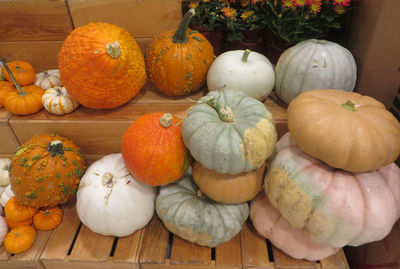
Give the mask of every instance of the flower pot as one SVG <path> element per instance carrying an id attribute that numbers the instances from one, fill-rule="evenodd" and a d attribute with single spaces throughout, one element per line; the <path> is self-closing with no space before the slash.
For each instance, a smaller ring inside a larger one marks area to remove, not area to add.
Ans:
<path id="1" fill-rule="evenodd" d="M 281 54 L 288 48 L 294 45 L 295 44 L 290 43 L 275 35 L 271 33 L 267 33 L 266 38 L 266 55 L 272 64 L 276 64 L 278 61 Z"/>
<path id="2" fill-rule="evenodd" d="M 194 24 L 189 24 L 189 28 L 195 30 L 199 31 L 200 33 L 204 35 L 205 38 L 210 42 L 214 49 L 214 54 L 217 56 L 225 51 L 225 34 L 222 32 L 218 32 L 210 30 L 202 26 Z"/>
<path id="3" fill-rule="evenodd" d="M 239 40 L 229 41 L 226 42 L 226 49 L 229 50 L 241 50 L 250 49 L 251 51 L 255 51 L 261 53 L 261 54 L 265 54 L 265 50 L 264 39 L 265 35 L 263 31 L 261 30 L 245 30 L 243 33 L 243 40 Z"/>

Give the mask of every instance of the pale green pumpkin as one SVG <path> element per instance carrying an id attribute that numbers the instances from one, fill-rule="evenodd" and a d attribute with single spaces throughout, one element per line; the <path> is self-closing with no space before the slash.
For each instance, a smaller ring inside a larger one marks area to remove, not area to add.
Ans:
<path id="1" fill-rule="evenodd" d="M 213 201 L 204 196 L 194 182 L 190 174 L 186 174 L 178 182 L 160 187 L 160 191 L 156 201 L 156 210 L 158 215 L 168 230 L 184 239 L 197 244 L 210 247 L 214 247 L 231 239 L 240 232 L 244 223 L 249 215 L 249 208 L 247 203 L 233 204 L 235 205 L 224 204 Z"/>
<path id="2" fill-rule="evenodd" d="M 190 109 L 182 127 L 182 133 L 184 142 L 194 159 L 201 163 L 204 167 L 221 173 L 236 174 L 253 170 L 259 168 L 272 153 L 277 139 L 277 135 L 272 114 L 263 103 L 254 98 L 248 96 L 242 92 L 230 89 L 226 89 L 218 91 L 212 91 L 200 99 L 197 104 Z"/>

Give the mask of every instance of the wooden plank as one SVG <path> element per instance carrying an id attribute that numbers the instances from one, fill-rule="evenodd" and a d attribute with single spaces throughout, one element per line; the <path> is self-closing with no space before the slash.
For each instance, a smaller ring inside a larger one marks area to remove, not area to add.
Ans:
<path id="1" fill-rule="evenodd" d="M 231 268 L 241 268 L 242 266 L 241 243 L 241 237 L 240 233 L 237 235 L 229 241 L 225 243 L 218 245 L 215 249 L 215 262 L 217 267 L 219 268 L 223 266 L 228 266 Z"/>
<path id="2" fill-rule="evenodd" d="M 67 7 L 64 0 L 54 0 L 50 1 L 46 0 L 37 0 L 33 1 L 29 0 L 2 0 L 0 6 L 0 41 L 44 41 L 63 40 L 73 28 Z"/>
<path id="3" fill-rule="evenodd" d="M 113 258 L 113 262 L 130 263 L 133 267 L 139 268 L 139 258 L 141 242 L 143 233 L 143 229 L 141 229 L 129 236 L 119 238 L 114 254 Z"/>
<path id="4" fill-rule="evenodd" d="M 278 269 L 308 269 L 317 268 L 318 264 L 315 262 L 308 261 L 304 260 L 300 260 L 292 258 L 287 255 L 280 250 L 273 246 L 272 249 L 274 258 L 275 268 Z"/>
<path id="5" fill-rule="evenodd" d="M 150 1 L 140 0 L 121 0 L 117 1 L 111 0 L 104 0 L 100 1 L 96 0 L 68 0 L 71 16 L 76 27 L 99 21 L 115 24 L 124 28 L 135 37 L 151 37 L 167 30 L 176 29 L 182 16 L 181 11 L 181 0 L 154 0 Z"/>
<path id="6" fill-rule="evenodd" d="M 323 259 L 320 261 L 321 269 L 349 269 L 349 266 L 344 252 L 343 249 L 340 249 L 336 254 L 324 259 Z"/>
<path id="7" fill-rule="evenodd" d="M 274 268 L 274 264 L 269 261 L 268 251 L 265 239 L 257 233 L 251 223 L 249 221 L 245 223 L 243 228 L 241 232 L 241 246 L 242 250 L 243 264 L 244 268 Z"/>
<path id="8" fill-rule="evenodd" d="M 174 235 L 171 256 L 170 264 L 185 265 L 211 265 L 211 249 L 208 247 L 201 246 L 194 243 L 191 243 L 183 239 L 178 236 Z"/>
<path id="9" fill-rule="evenodd" d="M 28 41 L 26 42 L 0 42 L 0 47 L 1 57 L 5 57 L 8 61 L 17 60 L 21 60 L 30 62 L 34 68 L 35 72 L 37 73 L 41 72 L 46 69 L 53 69 L 58 68 L 58 54 L 62 45 L 63 41 Z"/>
<path id="10" fill-rule="evenodd" d="M 71 245 L 80 223 L 80 221 L 75 208 L 75 199 L 69 201 L 67 205 L 63 211 L 63 221 L 54 231 L 41 255 L 40 259 L 47 269 L 60 269 L 59 266 L 65 263 Z"/>
<path id="11" fill-rule="evenodd" d="M 148 225 L 144 229 L 143 242 L 139 258 L 139 263 L 141 268 L 151 268 L 151 266 L 160 265 L 165 264 L 166 257 L 168 245 L 169 232 L 164 226 L 160 219 L 155 215 Z"/>
<path id="12" fill-rule="evenodd" d="M 9 120 L 12 116 L 12 114 L 8 112 L 3 108 L 1 108 L 0 111 L 0 154 L 13 154 L 16 152 L 18 145 L 19 147 L 19 142 L 16 137 L 9 123 Z"/>

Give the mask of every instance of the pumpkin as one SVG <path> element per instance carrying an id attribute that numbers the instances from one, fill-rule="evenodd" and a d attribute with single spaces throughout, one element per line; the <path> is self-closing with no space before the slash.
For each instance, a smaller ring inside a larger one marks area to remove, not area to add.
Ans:
<path id="1" fill-rule="evenodd" d="M 33 222 L 33 218 L 30 218 L 23 221 L 16 221 L 9 219 L 6 215 L 5 219 L 9 228 L 11 229 L 15 228 L 19 226 L 24 226 L 31 225 Z"/>
<path id="2" fill-rule="evenodd" d="M 154 37 L 151 43 L 147 46 L 145 56 L 147 74 L 156 89 L 169 96 L 180 96 L 185 95 L 197 90 L 203 85 L 206 79 L 207 72 L 214 58 L 213 47 L 205 37 L 197 31 L 193 31 L 188 28 L 189 21 L 195 13 L 194 9 L 190 9 L 184 16 L 177 31 L 170 31 L 164 32 Z"/>
<path id="3" fill-rule="evenodd" d="M 124 133 L 122 140 L 121 152 L 127 167 L 135 178 L 150 185 L 155 186 L 163 185 L 178 180 L 186 172 L 190 165 L 192 160 L 190 155 L 183 142 L 181 129 L 180 120 L 169 113 L 150 113 L 142 116 L 135 120 Z"/>
<path id="4" fill-rule="evenodd" d="M 47 208 L 39 210 L 33 217 L 33 222 L 36 229 L 44 231 L 51 230 L 55 228 L 61 223 L 62 217 L 63 214 L 61 209 L 58 207 L 55 207 L 51 208 Z"/>
<path id="5" fill-rule="evenodd" d="M 0 246 L 3 245 L 3 242 L 8 232 L 8 228 L 5 218 L 2 216 L 0 216 Z"/>
<path id="6" fill-rule="evenodd" d="M 29 226 L 18 226 L 10 231 L 6 236 L 4 240 L 4 246 L 7 252 L 11 253 L 16 254 L 23 252 L 29 249 L 33 244 L 35 240 L 36 236 L 36 231 L 33 227 Z"/>
<path id="7" fill-rule="evenodd" d="M 186 240 L 203 246 L 214 247 L 230 240 L 239 233 L 249 214 L 249 208 L 247 203 L 231 204 L 224 204 L 213 201 L 204 196 L 194 182 L 189 172 L 183 176 L 180 180 L 174 183 L 162 186 L 160 188 L 159 194 L 156 200 L 156 212 L 168 230 Z"/>
<path id="8" fill-rule="evenodd" d="M 275 83 L 275 90 L 277 94 L 282 100 L 288 104 L 301 92 L 317 89 L 340 89 L 350 92 L 354 90 L 357 76 L 357 69 L 355 61 L 350 51 L 336 43 L 324 40 L 309 39 L 298 43 L 294 46 L 289 48 L 281 54 L 275 69 L 276 78 Z"/>
<path id="9" fill-rule="evenodd" d="M 59 86 L 63 86 L 60 77 L 60 73 L 58 69 L 49 69 L 51 70 L 46 70 L 40 73 L 36 74 L 36 79 L 34 83 L 37 86 L 44 90 L 45 90 Z"/>
<path id="10" fill-rule="evenodd" d="M 271 112 L 265 107 L 263 103 L 254 98 L 248 96 L 242 92 L 230 89 L 226 89 L 219 91 L 212 91 L 198 101 L 188 112 L 182 127 L 182 133 L 184 142 L 194 159 L 201 163 L 205 167 L 220 173 L 237 174 L 253 170 L 258 168 L 263 165 L 265 161 L 273 152 L 277 137 L 274 121 Z"/>
<path id="11" fill-rule="evenodd" d="M 9 180 L 9 172 L 11 161 L 10 159 L 6 158 L 0 158 L 0 186 L 5 186 L 9 185 L 10 181 Z"/>
<path id="12" fill-rule="evenodd" d="M 273 207 L 264 193 L 260 193 L 256 198 L 251 201 L 250 210 L 250 218 L 257 232 L 264 237 L 268 238 L 273 245 L 295 259 L 304 259 L 312 261 L 323 259 L 336 253 L 341 248 L 336 248 L 328 247 L 313 241 L 302 231 L 291 226 L 280 214 L 278 210 Z"/>
<path id="13" fill-rule="evenodd" d="M 79 218 L 86 226 L 94 232 L 104 235 L 121 236 L 127 236 L 146 225 L 151 219 L 154 213 L 155 188 L 136 180 L 130 173 L 125 165 L 122 154 L 110 154 L 95 162 L 89 167 L 81 180 L 77 194 L 77 198 L 76 207 Z"/>
<path id="14" fill-rule="evenodd" d="M 14 84 L 18 91 L 10 91 L 6 96 L 3 102 L 4 107 L 11 113 L 18 115 L 27 115 L 35 113 L 41 110 L 43 107 L 41 100 L 42 94 L 43 96 L 43 91 L 38 87 L 34 85 L 30 85 L 22 87 L 19 84 L 9 68 L 7 63 L 2 61 L 7 74 L 9 74 L 10 78 Z"/>
<path id="15" fill-rule="evenodd" d="M 80 180 L 85 170 L 85 162 L 84 157 L 80 149 L 69 139 L 53 134 L 45 134 L 43 135 L 36 135 L 20 146 L 12 160 L 12 167 L 10 173 L 10 184 L 18 202 L 25 205 L 35 207 L 52 207 L 67 202 L 70 197 L 76 192 Z"/>
<path id="16" fill-rule="evenodd" d="M 265 164 L 255 170 L 248 172 L 244 172 L 236 175 L 222 174 L 210 169 L 205 168 L 200 162 L 194 162 L 192 168 L 193 179 L 203 193 L 208 197 L 215 201 L 223 203 L 233 204 L 246 202 L 252 199 L 260 192 L 263 181 L 265 168 Z"/>
<path id="17" fill-rule="evenodd" d="M 98 109 L 109 109 L 114 108 L 126 103 L 135 96 L 144 85 L 147 79 L 143 54 L 132 35 L 121 27 L 107 23 L 98 22 L 89 24 L 75 28 L 67 37 L 64 42 L 58 56 L 58 65 L 61 77 L 62 84 L 68 89 L 68 93 L 79 103 L 87 107 Z"/>
<path id="18" fill-rule="evenodd" d="M 316 90 L 300 94 L 289 106 L 287 112 L 289 130 L 295 142 L 307 153 L 333 167 L 355 172 L 373 171 L 396 160 L 400 154 L 400 124 L 394 116 L 388 111 L 382 103 L 370 97 L 338 90 Z"/>
<path id="19" fill-rule="evenodd" d="M 36 214 L 37 210 L 36 208 L 22 205 L 16 200 L 15 196 L 9 199 L 6 204 L 4 209 L 6 218 L 13 221 L 20 222 L 25 221 L 29 219 L 32 219 L 35 214 Z"/>
<path id="20" fill-rule="evenodd" d="M 252 52 L 248 49 L 244 50 L 237 50 L 224 52 L 215 59 L 211 65 L 207 74 L 207 86 L 209 91 L 218 90 L 225 88 L 235 89 L 243 92 L 250 96 L 260 100 L 265 99 L 272 91 L 275 81 L 275 75 L 273 67 L 268 58 L 261 54 L 256 52 Z"/>
<path id="21" fill-rule="evenodd" d="M 307 154 L 290 138 L 290 134 L 285 134 L 276 145 L 276 154 L 271 160 L 265 180 L 265 192 L 271 203 L 280 213 L 284 219 L 290 223 L 294 228 L 303 230 L 311 240 L 332 247 L 342 247 L 346 245 L 357 246 L 374 241 L 383 239 L 390 231 L 393 225 L 398 219 L 400 215 L 400 168 L 393 163 L 371 172 L 357 173 L 348 172 L 330 167 L 321 161 Z"/>
<path id="22" fill-rule="evenodd" d="M 5 189 L 3 193 L 1 194 L 0 201 L 1 206 L 5 207 L 6 204 L 11 197 L 15 196 L 11 188 L 11 185 L 8 185 Z"/>
<path id="23" fill-rule="evenodd" d="M 13 80 L 9 72 L 6 68 L 6 65 L 8 66 L 10 70 L 10 71 L 19 85 L 23 86 L 32 84 L 35 82 L 36 76 L 33 66 L 28 62 L 24 61 L 15 61 L 9 62 L 6 64 L 4 60 L 3 61 L 3 68 L 1 69 L 2 73 L 2 74 L 7 81 L 12 82 Z"/>
<path id="24" fill-rule="evenodd" d="M 13 91 L 17 91 L 16 90 L 10 82 L 4 81 L 0 81 L 0 108 L 4 107 L 4 101 L 9 92 Z"/>
<path id="25" fill-rule="evenodd" d="M 1 186 L 0 189 L 0 199 L 1 197 L 1 196 L 5 191 L 8 185 L 6 186 Z M 1 209 L 0 210 L 0 214 L 2 212 Z M 1 207 L 2 208 L 1 206 L 0 209 Z"/>
<path id="26" fill-rule="evenodd" d="M 49 112 L 56 115 L 63 115 L 71 112 L 75 110 L 79 106 L 78 102 L 73 99 L 68 93 L 65 87 L 61 87 L 57 86 L 57 87 L 47 89 L 42 97 L 42 102 L 45 109 Z"/>

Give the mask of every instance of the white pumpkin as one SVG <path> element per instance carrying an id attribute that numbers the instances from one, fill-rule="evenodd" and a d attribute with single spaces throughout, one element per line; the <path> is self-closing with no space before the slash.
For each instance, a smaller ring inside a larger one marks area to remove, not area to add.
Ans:
<path id="1" fill-rule="evenodd" d="M 123 236 L 127 236 L 146 225 L 151 219 L 155 210 L 154 206 L 155 202 L 156 189 L 146 184 L 137 181 L 130 173 L 126 167 L 121 153 L 117 154 L 110 154 L 95 162 L 87 169 L 84 175 L 81 179 L 77 194 L 77 198 L 76 207 L 78 215 L 83 224 L 93 231 L 102 235 Z"/>
<path id="2" fill-rule="evenodd" d="M 301 92 L 317 89 L 341 89 L 345 91 L 353 91 L 356 82 L 357 74 L 356 64 L 353 56 L 350 51 L 336 43 L 324 40 L 311 39 L 300 42 L 284 51 L 280 57 L 276 66 L 275 73 L 276 77 L 275 86 L 276 93 L 282 100 L 288 104 Z"/>
<path id="3" fill-rule="evenodd" d="M 57 87 L 47 89 L 42 97 L 42 102 L 45 109 L 49 112 L 56 115 L 63 115 L 71 112 L 75 110 L 79 106 L 78 102 L 69 95 L 65 87 Z"/>
<path id="4" fill-rule="evenodd" d="M 8 228 L 7 223 L 4 217 L 2 216 L 0 216 L 0 246 L 3 245 L 4 240 L 8 232 Z"/>
<path id="5" fill-rule="evenodd" d="M 15 195 L 12 190 L 11 188 L 11 184 L 7 186 L 2 194 L 1 193 L 0 202 L 1 206 L 5 207 L 5 206 L 7 202 L 11 197 L 15 196 Z"/>
<path id="6" fill-rule="evenodd" d="M 58 69 L 52 69 L 50 70 L 46 70 L 43 72 L 36 74 L 36 79 L 34 84 L 44 90 L 58 86 L 62 86 L 62 83 L 60 78 L 60 74 Z"/>
<path id="7" fill-rule="evenodd" d="M 242 50 L 228 51 L 218 56 L 211 65 L 207 74 L 207 86 L 209 91 L 218 90 L 227 88 L 239 90 L 251 97 L 261 100 L 265 99 L 272 91 L 275 83 L 275 75 L 273 67 L 269 60 L 262 54 L 255 52 L 251 52 L 248 50 Z"/>
<path id="8" fill-rule="evenodd" d="M 0 158 L 0 187 L 3 186 L 3 187 L 8 185 L 10 184 L 9 175 L 9 165 L 11 164 L 11 160 L 7 158 Z"/>
<path id="9" fill-rule="evenodd" d="M 5 190 L 8 185 L 6 186 L 2 187 L 4 186 L 0 186 L 0 198 L 3 192 L 4 193 Z"/>

